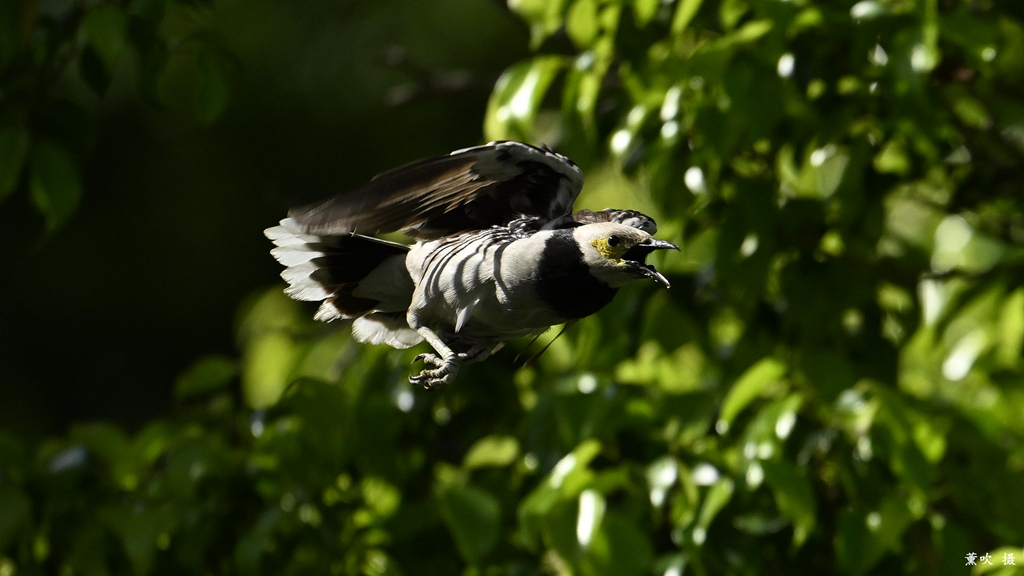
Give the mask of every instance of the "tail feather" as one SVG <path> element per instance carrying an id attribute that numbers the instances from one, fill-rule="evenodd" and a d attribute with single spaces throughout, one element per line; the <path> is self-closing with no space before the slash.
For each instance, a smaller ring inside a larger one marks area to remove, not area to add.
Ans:
<path id="1" fill-rule="evenodd" d="M 277 246 L 270 252 L 285 268 L 281 275 L 289 285 L 285 292 L 297 300 L 323 301 L 315 317 L 319 320 L 328 321 L 341 318 L 355 318 L 382 308 L 389 312 L 407 308 L 412 284 L 405 269 L 404 259 L 409 247 L 404 245 L 358 235 L 322 236 L 305 233 L 296 220 L 286 217 L 279 225 L 266 230 L 265 235 Z M 363 283 L 371 275 L 370 281 Z"/>

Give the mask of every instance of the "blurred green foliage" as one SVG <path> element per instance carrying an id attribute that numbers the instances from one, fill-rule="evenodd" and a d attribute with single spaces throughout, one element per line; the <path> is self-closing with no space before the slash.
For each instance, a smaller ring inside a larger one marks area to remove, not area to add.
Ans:
<path id="1" fill-rule="evenodd" d="M 580 205 L 640 207 L 657 217 L 664 237 L 684 247 L 657 262 L 674 287 L 635 286 L 623 291 L 607 309 L 570 329 L 533 365 L 521 367 L 527 342 L 467 371 L 454 387 L 430 394 L 407 384 L 409 352 L 363 346 L 310 320 L 311 309 L 286 298 L 278 285 L 242 303 L 236 333 L 239 356 L 209 355 L 177 379 L 178 411 L 129 434 L 112 424 L 81 425 L 38 446 L 0 435 L 0 574 L 577 574 L 1020 574 L 1024 565 L 1024 258 L 1024 7 L 995 1 L 517 0 L 507 6 L 528 25 L 533 56 L 510 67 L 495 85 L 483 123 L 486 137 L 550 142 L 585 165 L 589 181 Z M 3 135 L 0 146 L 29 167 L 32 199 L 57 224 L 75 212 L 49 191 L 80 192 L 62 144 L 25 147 L 22 136 Z M 79 23 L 83 30 L 117 28 L 135 17 L 112 4 Z M 224 91 L 211 86 L 199 114 L 214 118 L 226 103 Z M 100 68 L 123 43 L 107 39 L 89 44 Z M 992 565 L 965 566 L 967 554 L 990 555 Z M 17 179 L 4 169 L 0 185 Z"/>
<path id="2" fill-rule="evenodd" d="M 3 81 L 3 92 L 0 96 L 0 201 L 11 195 L 25 179 L 33 204 L 44 217 L 50 233 L 65 225 L 75 212 L 82 196 L 81 159 L 89 155 L 95 135 L 96 112 L 56 88 L 68 78 L 67 69 L 77 67 L 77 78 L 97 97 L 104 97 L 121 65 L 130 60 L 136 65 L 137 93 L 157 107 L 167 101 L 165 80 L 180 59 L 194 59 L 192 76 L 196 79 L 189 95 L 196 115 L 206 121 L 218 119 L 226 103 L 226 70 L 212 46 L 195 34 L 169 37 L 160 30 L 168 5 L 199 6 L 209 4 L 209 0 L 124 0 L 108 2 L 39 2 L 35 0 L 11 0 L 0 5 L 0 71 Z"/>

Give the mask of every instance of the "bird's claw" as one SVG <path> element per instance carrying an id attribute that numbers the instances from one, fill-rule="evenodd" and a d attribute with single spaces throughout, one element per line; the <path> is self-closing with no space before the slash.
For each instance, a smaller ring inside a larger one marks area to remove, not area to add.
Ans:
<path id="1" fill-rule="evenodd" d="M 420 385 L 429 390 L 438 388 L 449 384 L 456 378 L 461 362 L 455 357 L 445 360 L 434 354 L 430 353 L 424 353 L 417 356 L 414 361 L 421 361 L 436 368 L 432 369 L 424 369 L 419 374 L 409 377 L 410 383 Z"/>
<path id="2" fill-rule="evenodd" d="M 422 353 L 413 358 L 412 363 L 414 364 L 421 361 L 429 365 L 436 367 L 441 367 L 444 363 L 443 359 L 435 354 L 431 353 Z"/>

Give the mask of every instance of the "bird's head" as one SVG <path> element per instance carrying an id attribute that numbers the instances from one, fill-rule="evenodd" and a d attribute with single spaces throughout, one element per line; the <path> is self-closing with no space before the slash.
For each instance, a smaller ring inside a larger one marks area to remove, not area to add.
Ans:
<path id="1" fill-rule="evenodd" d="M 643 278 L 651 278 L 666 287 L 670 285 L 667 279 L 652 266 L 645 262 L 647 256 L 655 250 L 666 249 L 680 249 L 673 244 L 653 238 L 650 234 L 639 229 L 623 224 L 604 222 L 583 225 L 573 229 L 573 235 L 583 255 L 583 260 L 594 276 L 612 288 L 618 288 L 632 280 Z"/>

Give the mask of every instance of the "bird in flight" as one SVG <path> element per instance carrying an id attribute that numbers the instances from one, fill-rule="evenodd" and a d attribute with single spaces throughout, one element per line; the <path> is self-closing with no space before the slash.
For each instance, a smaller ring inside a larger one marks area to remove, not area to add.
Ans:
<path id="1" fill-rule="evenodd" d="M 657 226 L 652 218 L 633 210 L 571 211 L 583 184 L 583 172 L 569 158 L 550 150 L 512 141 L 498 141 L 419 161 L 378 175 L 361 189 L 295 210 L 264 234 L 277 246 L 270 252 L 285 267 L 286 293 L 296 300 L 321 302 L 316 320 L 353 319 L 352 334 L 360 342 L 407 348 L 426 340 L 434 351 L 414 358 L 427 366 L 409 380 L 430 389 L 452 383 L 463 364 L 484 360 L 510 339 L 539 334 L 554 325 L 571 323 L 594 313 L 609 303 L 618 289 L 634 279 L 651 279 L 669 288 L 669 281 L 645 260 L 652 251 L 679 247 L 653 237 Z M 412 245 L 393 242 L 372 235 L 401 231 L 416 241 Z"/>

